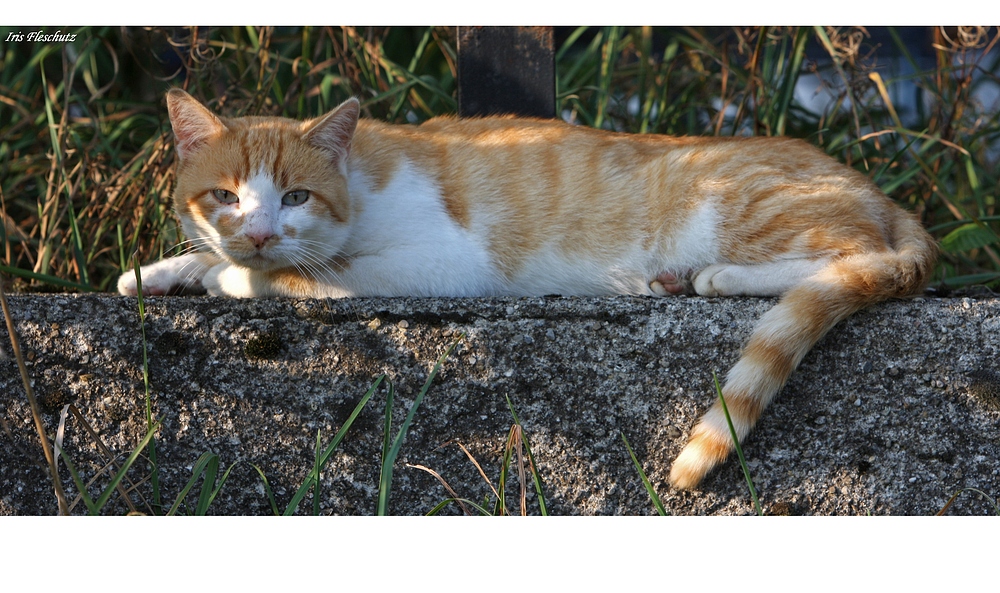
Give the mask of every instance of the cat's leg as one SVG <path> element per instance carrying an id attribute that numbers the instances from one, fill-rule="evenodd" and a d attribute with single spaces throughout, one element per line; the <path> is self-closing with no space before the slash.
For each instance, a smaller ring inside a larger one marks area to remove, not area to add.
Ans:
<path id="1" fill-rule="evenodd" d="M 166 259 L 140 267 L 143 295 L 191 294 L 202 294 L 206 291 L 201 281 L 207 271 L 221 260 L 215 254 L 207 252 L 196 252 Z M 134 297 L 137 293 L 137 284 L 134 272 L 130 271 L 123 274 L 119 279 L 117 287 L 120 294 Z"/>
<path id="2" fill-rule="evenodd" d="M 222 262 L 208 270 L 203 279 L 203 283 L 209 295 L 214 296 L 230 296 L 240 298 L 246 298 L 256 296 L 267 296 L 255 294 L 253 288 L 255 283 L 251 275 L 252 270 L 226 262 Z"/>
<path id="3" fill-rule="evenodd" d="M 415 258 L 408 251 L 359 256 L 348 259 L 336 258 L 323 262 L 309 262 L 307 269 L 286 268 L 277 270 L 259 271 L 222 262 L 205 273 L 203 283 L 209 294 L 242 298 L 283 296 L 292 297 L 337 298 L 360 296 L 474 296 L 498 293 L 498 289 L 488 268 L 485 255 L 480 261 L 473 253 L 466 258 Z M 307 276 L 306 271 L 315 273 Z"/>
<path id="4" fill-rule="evenodd" d="M 221 262 L 207 271 L 203 279 L 203 283 L 208 293 L 213 296 L 227 296 L 241 298 L 276 296 L 286 296 L 279 293 L 268 279 L 266 274 L 244 267 L 234 265 L 228 262 Z"/>
<path id="5" fill-rule="evenodd" d="M 706 267 L 695 275 L 693 285 L 695 293 L 702 296 L 779 296 L 825 267 L 831 262 L 827 257 L 817 259 L 791 259 L 751 265 L 717 264 Z"/>
<path id="6" fill-rule="evenodd" d="M 304 275 L 299 271 L 293 268 L 264 271 L 260 271 L 223 262 L 213 267 L 205 273 L 203 283 L 208 293 L 213 296 L 227 296 L 239 298 L 272 297 L 342 298 L 354 295 L 328 282 L 323 282 Z"/>

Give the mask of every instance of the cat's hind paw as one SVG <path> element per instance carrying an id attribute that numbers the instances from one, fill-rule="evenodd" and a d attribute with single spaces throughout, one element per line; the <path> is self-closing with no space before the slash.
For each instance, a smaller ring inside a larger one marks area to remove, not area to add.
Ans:
<path id="1" fill-rule="evenodd" d="M 688 277 L 684 275 L 679 275 L 668 272 L 660 272 L 653 281 L 649 283 L 649 288 L 654 295 L 663 297 L 684 294 L 689 294 L 693 291 Z"/>
<path id="2" fill-rule="evenodd" d="M 722 296 L 727 296 L 738 293 L 729 286 L 732 282 L 730 279 L 737 267 L 718 264 L 707 266 L 695 275 L 693 282 L 693 287 L 694 291 L 697 295 L 709 297 Z"/>

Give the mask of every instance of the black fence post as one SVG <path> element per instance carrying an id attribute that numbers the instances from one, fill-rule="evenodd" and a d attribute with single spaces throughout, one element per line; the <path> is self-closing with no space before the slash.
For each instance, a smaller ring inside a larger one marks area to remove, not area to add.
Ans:
<path id="1" fill-rule="evenodd" d="M 555 84 L 554 40 L 552 27 L 458 27 L 458 92 L 459 116 L 466 117 L 505 114 L 546 118 L 554 118 L 556 114 Z"/>

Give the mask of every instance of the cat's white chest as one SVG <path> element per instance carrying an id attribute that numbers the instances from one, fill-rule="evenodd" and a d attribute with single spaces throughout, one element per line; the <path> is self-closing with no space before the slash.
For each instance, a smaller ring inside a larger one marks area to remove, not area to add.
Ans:
<path id="1" fill-rule="evenodd" d="M 349 265 L 340 275 L 343 288 L 353 296 L 476 296 L 502 293 L 502 281 L 497 273 L 484 238 L 465 228 L 448 214 L 438 183 L 404 160 L 387 184 L 376 192 L 370 179 L 363 173 L 355 171 L 348 174 L 349 190 L 356 203 L 356 214 L 344 251 L 350 255 Z"/>

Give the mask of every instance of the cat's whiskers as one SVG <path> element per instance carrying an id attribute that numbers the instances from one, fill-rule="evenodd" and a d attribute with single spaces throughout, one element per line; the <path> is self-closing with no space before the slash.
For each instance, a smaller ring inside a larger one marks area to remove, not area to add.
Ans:
<path id="1" fill-rule="evenodd" d="M 300 275 L 307 278 L 310 276 L 309 272 L 305 269 L 303 267 L 298 261 L 293 260 L 292 263 L 293 266 Z"/>
<path id="2" fill-rule="evenodd" d="M 309 269 L 312 273 L 313 279 L 317 281 L 322 281 L 327 278 L 339 283 L 341 278 L 337 271 L 332 268 L 329 261 L 325 259 L 318 253 L 306 246 L 301 255 L 301 263 Z"/>
<path id="3" fill-rule="evenodd" d="M 211 237 L 196 237 L 179 242 L 171 250 L 180 250 L 177 255 L 184 255 L 198 251 L 204 251 L 207 246 L 208 251 L 217 252 L 216 248 L 216 244 Z"/>
<path id="4" fill-rule="evenodd" d="M 200 279 L 204 274 L 206 266 L 202 264 L 195 258 L 184 263 L 178 270 L 178 274 L 190 281 L 195 281 Z"/>
<path id="5" fill-rule="evenodd" d="M 301 255 L 310 262 L 312 263 L 314 268 L 320 268 L 326 272 L 332 278 L 339 281 L 340 277 L 336 270 L 332 266 L 336 266 L 343 270 L 344 268 L 343 264 L 328 256 L 325 252 L 328 245 L 319 241 L 304 239 L 297 240 L 303 247 Z M 317 245 L 323 247 L 323 250 L 313 248 L 312 245 Z"/>
<path id="6" fill-rule="evenodd" d="M 207 245 L 210 240 L 206 237 L 194 237 L 182 241 L 176 244 L 171 250 L 171 251 L 180 249 L 179 255 L 181 255 L 203 245 Z"/>
<path id="7" fill-rule="evenodd" d="M 213 241 L 211 237 L 195 237 L 180 242 L 174 246 L 173 250 L 180 250 L 177 255 L 178 257 L 193 253 L 204 252 L 206 247 L 208 251 L 214 252 L 213 245 Z M 207 266 L 202 262 L 195 258 L 186 262 L 177 270 L 177 274 L 185 279 L 192 284 L 198 283 L 207 270 Z"/>

